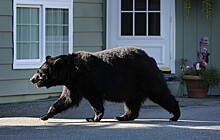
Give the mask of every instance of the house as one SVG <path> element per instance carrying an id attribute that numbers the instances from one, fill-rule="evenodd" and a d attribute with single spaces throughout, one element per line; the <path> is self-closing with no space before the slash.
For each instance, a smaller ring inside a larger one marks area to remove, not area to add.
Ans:
<path id="1" fill-rule="evenodd" d="M 52 55 L 65 54 L 80 50 L 91 51 L 98 51 L 119 46 L 135 46 L 143 48 L 149 55 L 155 58 L 159 67 L 163 70 L 171 71 L 171 73 L 178 74 L 182 63 L 182 58 L 188 59 L 188 66 L 196 60 L 196 49 L 199 44 L 199 38 L 203 36 L 207 37 L 209 43 L 208 48 L 211 53 L 210 60 L 210 65 L 220 69 L 219 61 L 220 57 L 218 53 L 220 52 L 219 42 L 220 30 L 219 26 L 220 22 L 218 16 L 220 13 L 220 1 L 215 0 L 215 8 L 211 20 L 206 18 L 205 14 L 201 12 L 201 0 L 192 0 L 191 10 L 187 18 L 185 14 L 184 0 L 46 0 L 1 0 L 0 3 L 0 95 L 0 102 L 15 101 L 21 101 L 33 98 L 40 98 L 53 95 L 58 95 L 61 91 L 61 87 L 56 87 L 48 89 L 38 89 L 29 82 L 29 79 L 36 70 L 43 62 L 46 55 Z M 213 95 L 220 95 L 220 89 L 215 89 L 208 94 Z"/>

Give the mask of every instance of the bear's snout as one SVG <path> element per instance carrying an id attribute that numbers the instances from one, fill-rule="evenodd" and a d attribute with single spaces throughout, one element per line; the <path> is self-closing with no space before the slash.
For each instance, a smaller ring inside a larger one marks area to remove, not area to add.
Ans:
<path id="1" fill-rule="evenodd" d="M 44 79 L 42 78 L 46 76 L 41 77 L 43 76 L 39 76 L 41 75 L 39 73 L 35 73 L 37 74 L 34 74 L 32 78 L 30 80 L 34 85 L 35 83 L 37 87 L 43 87 L 44 85 L 44 80 L 43 82 Z"/>
<path id="2" fill-rule="evenodd" d="M 35 73 L 37 74 L 34 74 L 30 80 L 33 84 L 37 83 L 40 79 L 40 78 L 39 74 Z"/>

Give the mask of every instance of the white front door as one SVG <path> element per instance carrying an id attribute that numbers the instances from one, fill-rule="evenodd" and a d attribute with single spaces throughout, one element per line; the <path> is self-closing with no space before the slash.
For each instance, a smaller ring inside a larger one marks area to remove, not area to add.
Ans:
<path id="1" fill-rule="evenodd" d="M 171 72 L 175 72 L 175 60 L 174 35 L 175 23 L 174 25 L 175 9 L 175 0 L 107 0 L 107 44 L 107 48 L 113 48 L 121 46 L 134 46 L 139 47 L 143 49 L 147 52 L 149 56 L 154 57 L 157 63 L 160 68 L 167 68 L 171 70 Z"/>

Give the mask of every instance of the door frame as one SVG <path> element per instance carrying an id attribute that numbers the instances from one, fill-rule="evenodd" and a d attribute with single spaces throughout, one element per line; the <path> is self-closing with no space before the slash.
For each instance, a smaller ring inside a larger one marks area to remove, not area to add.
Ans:
<path id="1" fill-rule="evenodd" d="M 170 18 L 166 20 L 170 20 L 170 50 L 169 54 L 170 58 L 170 67 L 171 73 L 175 73 L 175 68 L 176 48 L 175 43 L 176 45 L 176 27 L 175 10 L 175 0 L 170 0 Z M 106 49 L 107 49 L 111 48 L 109 46 L 110 42 L 109 42 L 111 35 L 110 37 L 109 33 L 111 30 L 111 26 L 109 26 L 110 22 L 111 12 L 109 12 L 110 8 L 111 4 L 110 6 L 110 1 L 113 1 L 111 0 L 106 0 Z"/>

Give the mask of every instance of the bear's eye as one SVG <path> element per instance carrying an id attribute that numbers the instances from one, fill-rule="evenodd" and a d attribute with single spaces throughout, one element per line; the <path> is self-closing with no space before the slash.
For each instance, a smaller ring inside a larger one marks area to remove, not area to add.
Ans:
<path id="1" fill-rule="evenodd" d="M 45 74 L 41 74 L 42 79 L 45 80 L 47 77 Z"/>

